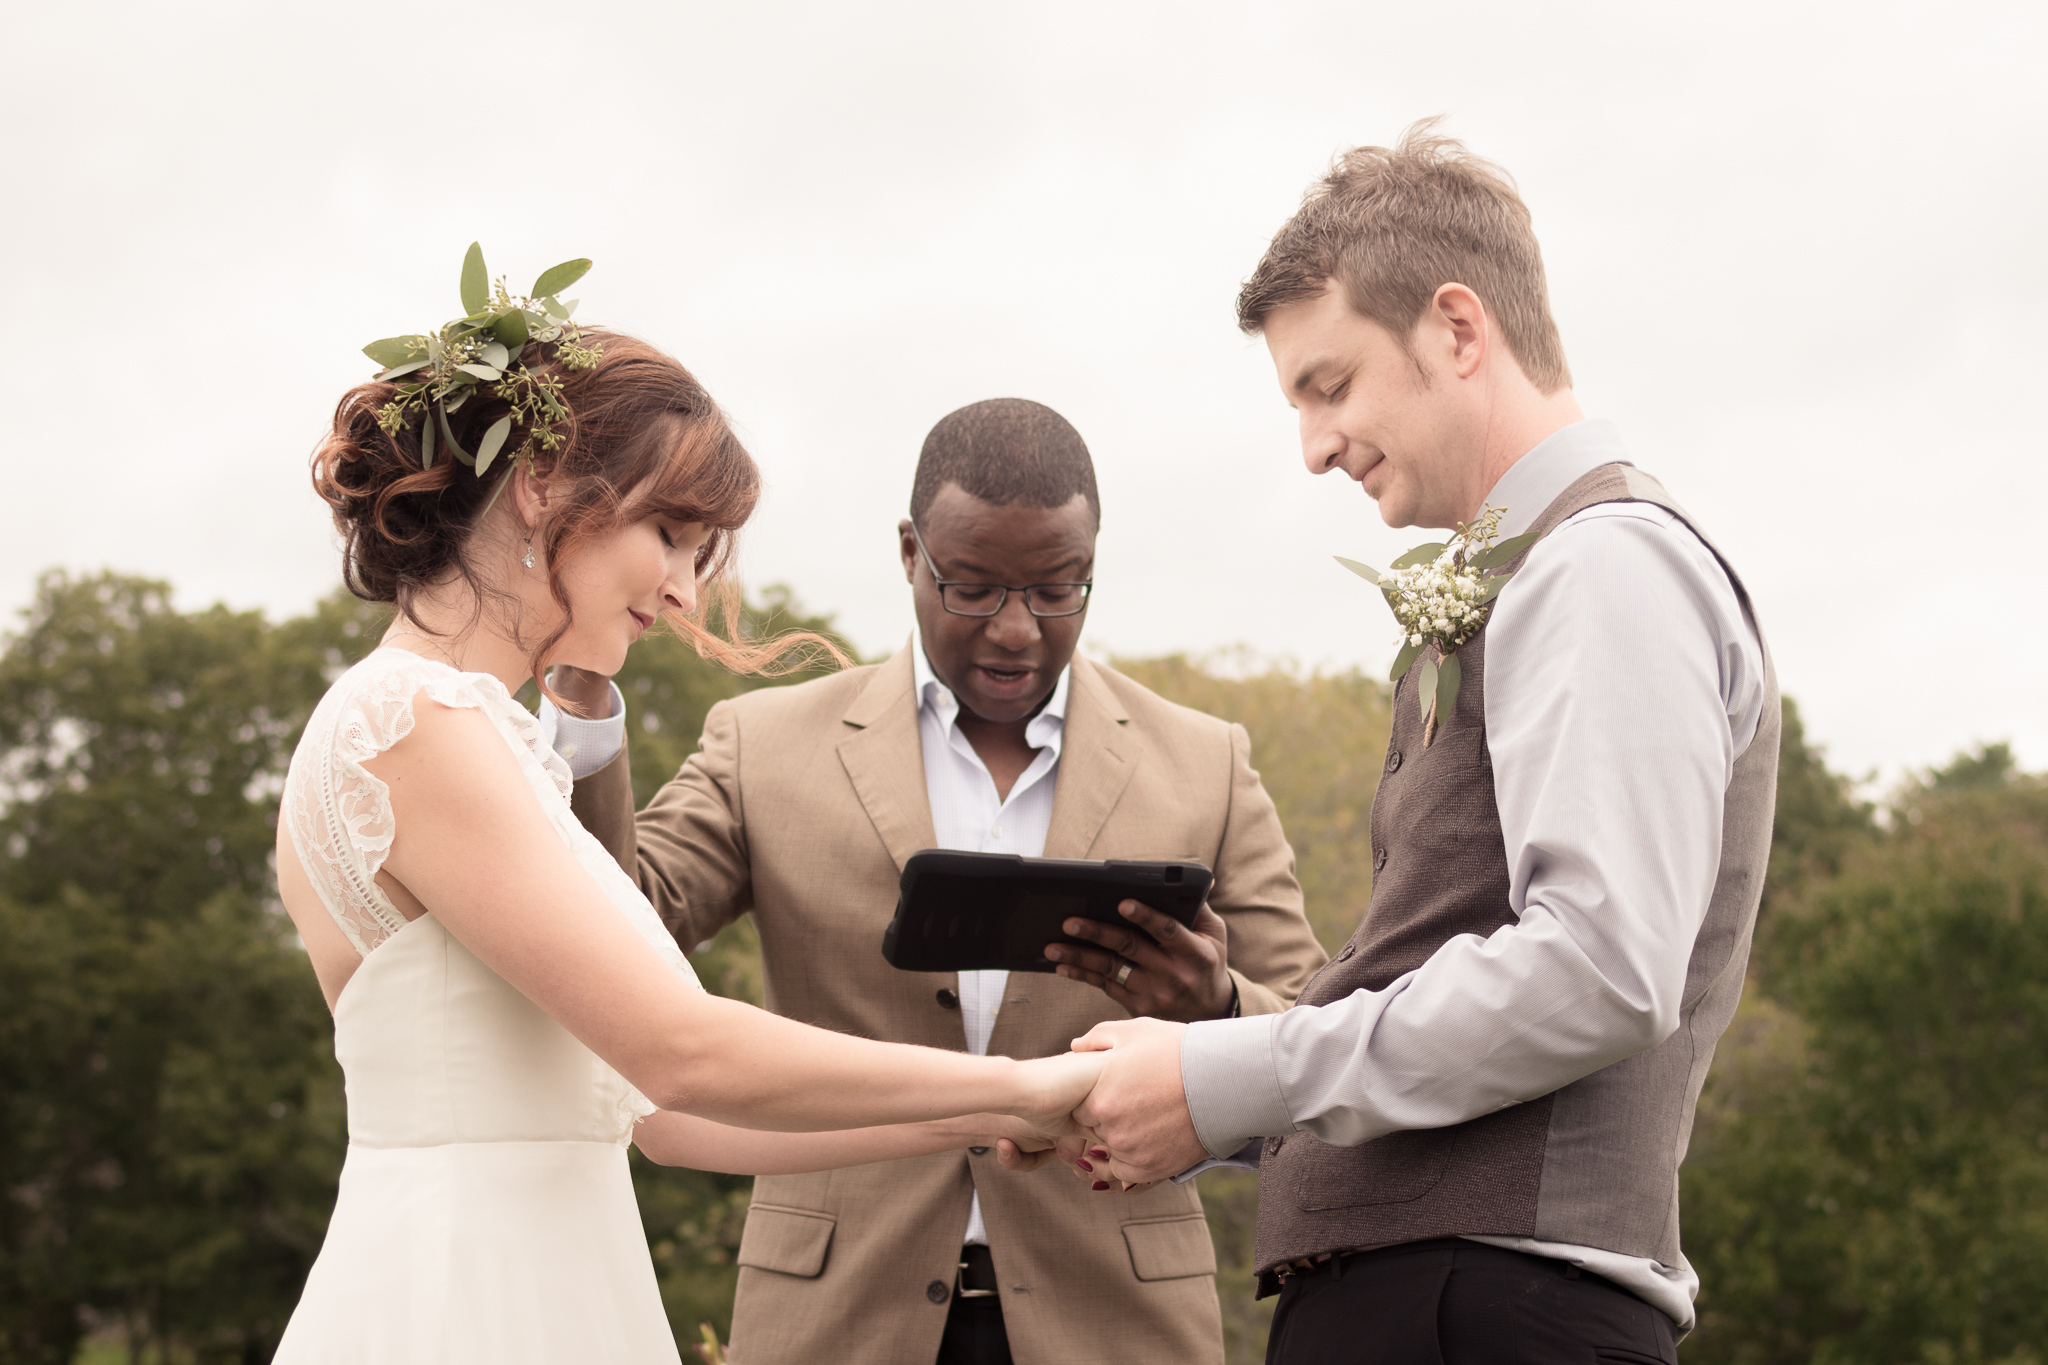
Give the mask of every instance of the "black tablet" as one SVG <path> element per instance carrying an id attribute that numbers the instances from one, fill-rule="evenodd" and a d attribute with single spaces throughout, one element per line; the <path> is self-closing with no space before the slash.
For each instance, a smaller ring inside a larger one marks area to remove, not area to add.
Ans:
<path id="1" fill-rule="evenodd" d="M 1116 907 L 1131 898 L 1190 926 L 1209 890 L 1213 873 L 1200 863 L 1181 861 L 1080 861 L 926 849 L 911 856 L 901 873 L 899 903 L 883 940 L 883 957 L 899 969 L 930 972 L 998 969 L 1052 973 L 1056 966 L 1042 955 L 1044 947 L 1054 942 L 1085 943 L 1063 933 L 1062 924 L 1071 917 L 1128 925 Z"/>

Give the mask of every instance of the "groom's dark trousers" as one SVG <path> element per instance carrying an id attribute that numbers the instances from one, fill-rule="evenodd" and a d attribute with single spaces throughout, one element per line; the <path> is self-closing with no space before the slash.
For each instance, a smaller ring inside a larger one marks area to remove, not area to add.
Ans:
<path id="1" fill-rule="evenodd" d="M 1271 1328 L 1266 1361 L 1300 1365 L 1527 1365 L 1654 1362 L 1676 1365 L 1675 1332 L 1670 1318 L 1641 1299 L 1566 1262 L 1452 1238 L 1414 1242 L 1343 1257 L 1285 1280 Z"/>

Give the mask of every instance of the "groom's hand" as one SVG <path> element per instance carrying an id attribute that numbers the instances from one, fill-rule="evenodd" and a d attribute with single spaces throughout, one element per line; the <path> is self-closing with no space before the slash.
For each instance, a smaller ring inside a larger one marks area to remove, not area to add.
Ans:
<path id="1" fill-rule="evenodd" d="M 1224 920 L 1205 904 L 1199 910 L 1191 928 L 1135 900 L 1126 900 L 1118 907 L 1126 925 L 1106 924 L 1086 919 L 1068 919 L 1061 928 L 1069 935 L 1101 946 L 1089 949 L 1066 943 L 1050 944 L 1043 950 L 1062 976 L 1097 987 L 1132 1015 L 1189 1022 L 1224 1017 L 1230 1014 L 1236 991 L 1227 966 L 1227 929 Z"/>
<path id="2" fill-rule="evenodd" d="M 1127 1184 L 1143 1184 L 1169 1178 L 1201 1162 L 1209 1155 L 1196 1135 L 1181 1079 L 1180 1046 L 1185 1025 L 1150 1019 L 1101 1023 L 1072 1045 L 1076 1051 L 1109 1051 L 1097 1084 L 1073 1116 L 1110 1154 L 1108 1175 Z"/>

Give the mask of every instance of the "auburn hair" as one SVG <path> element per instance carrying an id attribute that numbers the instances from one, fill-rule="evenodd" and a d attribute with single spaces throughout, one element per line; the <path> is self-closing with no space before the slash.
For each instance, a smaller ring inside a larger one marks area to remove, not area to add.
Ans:
<path id="1" fill-rule="evenodd" d="M 1411 124 L 1395 149 L 1363 145 L 1337 156 L 1330 172 L 1307 192 L 1300 210 L 1279 230 L 1237 299 L 1238 324 L 1247 334 L 1258 334 L 1276 308 L 1321 294 L 1333 278 L 1342 287 L 1353 310 L 1386 328 L 1404 346 L 1438 289 L 1446 283 L 1462 283 L 1479 296 L 1525 376 L 1544 394 L 1571 386 L 1571 376 L 1548 299 L 1544 267 L 1527 208 L 1506 171 L 1469 153 L 1460 141 L 1436 133 L 1439 118 Z"/>
<path id="2" fill-rule="evenodd" d="M 583 344 L 602 348 L 595 366 L 575 371 L 560 364 L 552 343 L 528 342 L 520 357 L 528 371 L 557 381 L 570 414 L 558 449 L 534 455 L 533 471 L 549 480 L 552 509 L 533 527 L 533 547 L 544 554 L 549 591 L 562 610 L 562 623 L 528 649 L 535 680 L 546 691 L 543 660 L 572 624 L 562 570 L 577 554 L 627 520 L 658 514 L 712 528 L 696 558 L 700 603 L 693 613 L 663 615 L 704 657 L 735 671 L 778 674 L 846 657 L 824 637 L 797 631 L 754 643 L 742 638 L 739 589 L 732 576 L 736 533 L 754 511 L 762 489 L 759 469 L 705 389 L 678 361 L 642 340 L 604 329 L 584 328 Z M 377 411 L 399 394 L 395 383 L 371 381 L 344 393 L 312 460 L 312 484 L 330 508 L 342 540 L 344 581 L 359 598 L 392 604 L 407 615 L 417 594 L 456 575 L 468 585 L 480 611 L 493 592 L 472 558 L 473 532 L 503 482 L 513 476 L 509 454 L 525 433 L 516 427 L 502 469 L 482 478 L 454 457 L 444 439 L 433 467 L 422 469 L 419 416 L 391 435 L 376 420 Z M 485 385 L 448 419 L 457 443 L 473 451 L 487 428 L 510 409 Z"/>

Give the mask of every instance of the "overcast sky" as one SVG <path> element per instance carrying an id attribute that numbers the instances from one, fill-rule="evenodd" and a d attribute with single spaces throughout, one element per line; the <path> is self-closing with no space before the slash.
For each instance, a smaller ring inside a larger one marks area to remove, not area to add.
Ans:
<path id="1" fill-rule="evenodd" d="M 1431 115 L 1514 173 L 1533 211 L 1579 396 L 1712 532 L 1752 585 L 1785 683 L 1837 767 L 1889 777 L 1980 739 L 2012 738 L 2029 767 L 2048 767 L 2048 646 L 2033 561 L 2048 500 L 2040 411 L 2048 278 L 2048 7 L 2038 3 L 1402 4 L 237 5 L 16 5 L 10 9 L 1 243 L 8 269 L 0 611 L 24 605 L 42 569 L 111 567 L 171 579 L 181 600 L 299 612 L 337 581 L 333 537 L 305 479 L 306 456 L 371 338 L 431 328 L 458 311 L 459 260 L 473 238 L 517 287 L 560 258 L 593 256 L 580 316 L 641 334 L 679 355 L 725 405 L 764 466 L 770 490 L 743 548 L 750 583 L 786 582 L 870 653 L 895 646 L 910 622 L 892 539 L 924 431 L 959 404 L 1009 394 L 1052 403 L 1081 429 L 1096 456 L 1106 510 L 1088 647 L 1137 654 L 1243 645 L 1310 664 L 1386 666 L 1394 650 L 1385 606 L 1330 556 L 1384 563 L 1422 535 L 1387 529 L 1354 484 L 1308 477 L 1262 346 L 1232 327 L 1234 289 L 1332 153 Z"/>

